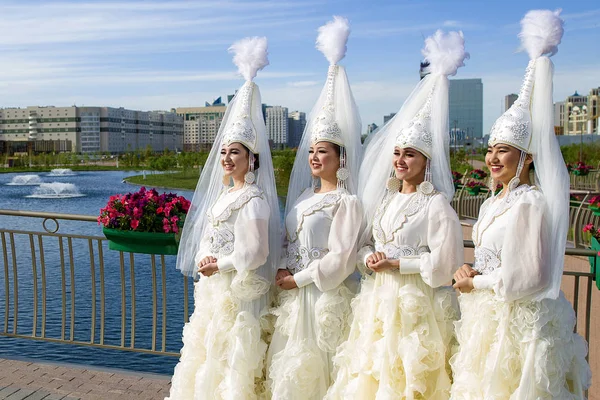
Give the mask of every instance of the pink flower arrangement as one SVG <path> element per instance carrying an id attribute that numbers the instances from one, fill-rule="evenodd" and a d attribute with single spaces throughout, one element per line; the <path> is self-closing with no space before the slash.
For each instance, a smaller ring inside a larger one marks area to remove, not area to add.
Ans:
<path id="1" fill-rule="evenodd" d="M 579 161 L 575 167 L 571 169 L 574 171 L 577 171 L 578 173 L 583 175 L 587 175 L 592 168 L 591 166 L 585 164 L 584 162 L 580 161 Z"/>
<path id="2" fill-rule="evenodd" d="M 161 233 L 178 233 L 183 225 L 191 202 L 181 196 L 171 193 L 160 194 L 154 189 L 147 190 L 144 186 L 137 192 L 111 196 L 106 206 L 100 210 L 100 214 L 97 220 L 99 224 L 107 228 L 120 230 Z"/>
<path id="3" fill-rule="evenodd" d="M 472 178 L 481 180 L 487 177 L 487 173 L 484 171 L 480 169 L 475 169 L 470 172 L 470 175 Z"/>
<path id="4" fill-rule="evenodd" d="M 589 234 L 593 237 L 600 242 L 600 229 L 595 228 L 593 224 L 591 223 L 589 224 L 588 224 L 581 230 L 585 233 L 587 233 Z M 600 256 L 600 250 L 598 253 L 598 256 Z"/>
<path id="5" fill-rule="evenodd" d="M 597 196 L 592 197 L 589 202 L 589 206 L 593 208 L 600 208 L 600 195 L 595 195 Z"/>
<path id="6" fill-rule="evenodd" d="M 472 180 L 469 180 L 466 185 L 467 188 L 475 189 L 478 188 L 485 188 L 486 186 L 480 182 Z"/>

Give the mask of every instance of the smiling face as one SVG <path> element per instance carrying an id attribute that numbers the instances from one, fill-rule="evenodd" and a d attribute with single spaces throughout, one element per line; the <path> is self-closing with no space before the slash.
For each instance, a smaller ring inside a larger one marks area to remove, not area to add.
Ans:
<path id="1" fill-rule="evenodd" d="M 221 152 L 221 164 L 226 177 L 231 177 L 235 180 L 243 180 L 244 176 L 248 170 L 249 166 L 248 157 L 248 152 L 242 144 L 234 142 L 229 145 L 223 145 Z"/>
<path id="2" fill-rule="evenodd" d="M 314 176 L 330 180 L 334 179 L 336 173 L 340 166 L 339 151 L 337 146 L 329 142 L 321 141 L 310 146 L 308 160 L 311 172 Z"/>
<path id="3" fill-rule="evenodd" d="M 393 162 L 393 166 L 397 178 L 401 180 L 415 184 L 419 184 L 424 181 L 426 165 L 427 165 L 427 159 L 423 154 L 416 150 L 411 148 L 401 148 L 397 146 L 394 149 Z"/>
<path id="4" fill-rule="evenodd" d="M 489 146 L 485 158 L 486 166 L 489 168 L 491 177 L 498 182 L 508 185 L 511 179 L 516 176 L 518 166 L 521 153 L 521 151 L 515 147 L 503 143 L 499 143 L 494 146 Z M 533 161 L 529 154 L 525 160 L 525 165 L 523 173 L 527 174 L 529 169 L 527 166 Z"/>

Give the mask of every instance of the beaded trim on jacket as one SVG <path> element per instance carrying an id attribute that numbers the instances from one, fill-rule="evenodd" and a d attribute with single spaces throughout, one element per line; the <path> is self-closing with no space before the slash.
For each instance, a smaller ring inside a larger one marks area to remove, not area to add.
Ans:
<path id="1" fill-rule="evenodd" d="M 373 229 L 373 235 L 376 241 L 384 245 L 389 242 L 393 241 L 396 232 L 402 229 L 408 218 L 423 210 L 432 197 L 440 192 L 434 191 L 430 194 L 426 194 L 417 189 L 416 194 L 410 199 L 408 204 L 403 210 L 397 222 L 399 223 L 398 227 L 391 232 L 389 237 L 387 237 L 381 225 L 381 221 L 386 210 L 394 197 L 398 193 L 387 193 L 382 202 L 377 209 L 374 216 Z"/>
<path id="2" fill-rule="evenodd" d="M 261 188 L 256 185 L 248 185 L 247 188 L 240 189 L 245 191 L 235 200 L 227 206 L 225 210 L 215 217 L 212 216 L 212 212 L 208 212 L 208 217 L 210 222 L 214 225 L 225 221 L 229 219 L 234 211 L 241 209 L 245 205 L 252 199 L 256 197 L 263 198 L 263 192 Z"/>
<path id="3" fill-rule="evenodd" d="M 479 214 L 479 218 L 473 229 L 472 238 L 476 246 L 479 246 L 484 232 L 492 225 L 496 218 L 507 212 L 516 202 L 521 195 L 532 190 L 538 190 L 537 187 L 524 184 L 509 192 L 506 198 L 500 199 L 496 197 L 482 206 Z M 480 222 L 482 220 L 493 201 L 501 201 L 503 202 L 495 212 L 489 223 L 481 230 Z"/>
<path id="4" fill-rule="evenodd" d="M 340 189 L 336 190 L 336 191 L 329 193 L 322 199 L 318 202 L 310 207 L 302 213 L 301 217 L 295 232 L 291 233 L 288 230 L 288 236 L 291 242 L 297 241 L 298 234 L 301 230 L 304 222 L 305 217 L 310 215 L 314 213 L 327 207 L 334 206 L 339 202 L 342 196 L 342 193 L 340 193 Z"/>

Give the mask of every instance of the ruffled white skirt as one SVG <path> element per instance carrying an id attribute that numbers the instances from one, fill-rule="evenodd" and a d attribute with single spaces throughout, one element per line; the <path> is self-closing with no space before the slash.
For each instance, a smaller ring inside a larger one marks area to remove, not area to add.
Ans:
<path id="1" fill-rule="evenodd" d="M 587 346 L 583 338 L 574 332 L 575 314 L 571 305 L 562 293 L 557 300 L 503 302 L 489 290 L 476 290 L 459 296 L 462 318 L 455 324 L 460 348 L 451 361 L 454 379 L 450 398 L 457 400 L 493 400 L 584 399 L 584 391 L 590 386 L 591 372 L 586 360 Z"/>
<path id="2" fill-rule="evenodd" d="M 350 304 L 352 295 L 349 289 L 343 284 L 337 288 L 323 293 L 313 284 L 301 288 L 280 292 L 279 305 L 273 312 L 277 317 L 274 334 L 268 353 L 269 386 L 273 400 L 322 400 L 331 382 L 332 358 L 336 348 L 346 337 L 349 317 L 351 308 Z"/>
<path id="3" fill-rule="evenodd" d="M 245 273 L 227 272 L 201 278 L 194 286 L 195 310 L 183 330 L 183 345 L 179 362 L 175 368 L 171 383 L 170 400 L 229 399 L 233 400 L 258 399 L 266 399 L 264 364 L 265 356 L 270 333 L 266 317 L 266 298 L 270 283 L 253 273 Z"/>
<path id="4" fill-rule="evenodd" d="M 335 380 L 325 399 L 448 399 L 451 385 L 450 372 L 448 361 L 455 347 L 453 324 L 458 317 L 456 296 L 452 288 L 433 289 L 423 282 L 419 274 L 403 275 L 393 271 L 386 271 L 363 279 L 360 294 L 352 301 L 353 317 L 348 340 L 338 348 L 334 361 L 336 371 Z"/>

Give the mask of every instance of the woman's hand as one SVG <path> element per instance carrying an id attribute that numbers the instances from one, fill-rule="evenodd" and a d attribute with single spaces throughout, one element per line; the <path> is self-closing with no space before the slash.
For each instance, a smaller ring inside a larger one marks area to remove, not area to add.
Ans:
<path id="1" fill-rule="evenodd" d="M 397 269 L 399 268 L 399 260 L 389 259 L 384 259 L 372 264 L 371 264 L 369 268 L 375 272 L 380 272 L 388 270 Z"/>
<path id="2" fill-rule="evenodd" d="M 455 273 L 453 279 L 457 282 L 465 278 L 472 278 L 475 276 L 480 274 L 479 272 L 475 270 L 468 264 L 465 264 L 459 268 Z"/>
<path id="3" fill-rule="evenodd" d="M 382 252 L 375 252 L 368 256 L 366 260 L 366 264 L 367 268 L 372 269 L 371 266 L 372 266 L 383 260 L 387 259 L 386 254 Z"/>
<path id="4" fill-rule="evenodd" d="M 288 275 L 284 276 L 276 281 L 276 283 L 281 289 L 286 290 L 290 290 L 298 287 L 295 280 L 293 276 L 288 271 Z"/>
<path id="5" fill-rule="evenodd" d="M 281 279 L 287 276 L 288 276 L 292 275 L 289 270 L 285 269 L 278 269 L 278 270 L 275 277 L 275 281 L 276 283 Z"/>
<path id="6" fill-rule="evenodd" d="M 218 266 L 215 258 L 215 262 L 210 262 L 206 264 L 205 264 L 198 269 L 198 272 L 202 274 L 204 276 L 208 277 L 218 272 Z"/>
<path id="7" fill-rule="evenodd" d="M 457 279 L 455 283 L 452 288 L 459 289 L 461 293 L 469 293 L 474 289 L 473 282 L 473 278 L 471 277 L 466 277 L 458 280 Z"/>
<path id="8" fill-rule="evenodd" d="M 218 260 L 214 257 L 212 256 L 209 256 L 205 257 L 197 264 L 198 268 L 202 267 L 207 264 L 212 263 L 216 263 L 217 261 Z M 199 268 L 198 271 L 199 273 Z"/>

